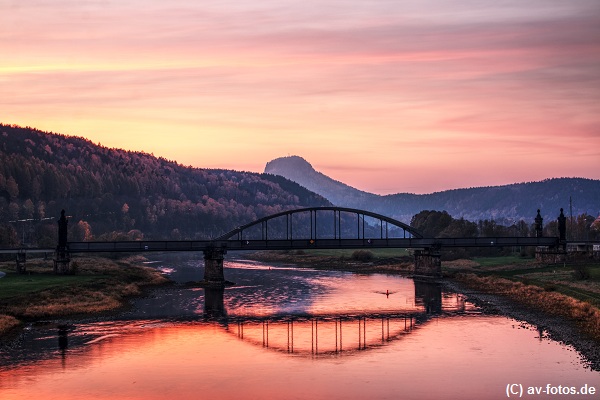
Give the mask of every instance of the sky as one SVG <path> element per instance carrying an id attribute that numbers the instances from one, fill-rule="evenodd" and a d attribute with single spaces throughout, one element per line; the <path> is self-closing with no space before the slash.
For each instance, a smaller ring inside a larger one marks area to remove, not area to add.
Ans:
<path id="1" fill-rule="evenodd" d="M 600 2 L 596 0 L 319 0 L 204 1 L 181 0 L 0 0 L 0 122 L 88 138 L 105 146 L 146 152 L 200 168 L 220 168 L 261 172 L 269 160 L 288 155 L 301 155 L 317 170 L 356 188 L 382 194 L 403 192 L 426 193 L 457 188 L 498 185 L 560 177 L 600 178 Z"/>

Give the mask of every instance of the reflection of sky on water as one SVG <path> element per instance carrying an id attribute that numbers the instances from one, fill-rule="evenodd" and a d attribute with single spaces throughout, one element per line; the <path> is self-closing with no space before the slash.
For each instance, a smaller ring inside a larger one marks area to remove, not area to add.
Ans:
<path id="1" fill-rule="evenodd" d="M 104 335 L 100 339 L 35 362 L 9 368 L 0 365 L 0 398 L 13 399 L 39 398 L 48 399 L 187 399 L 208 398 L 231 399 L 261 398 L 360 399 L 473 399 L 504 398 L 506 384 L 512 382 L 540 386 L 551 384 L 580 387 L 585 384 L 600 387 L 600 374 L 586 369 L 580 364 L 575 353 L 561 344 L 537 337 L 537 330 L 501 316 L 461 316 L 433 319 L 397 340 L 365 350 L 351 350 L 345 355 L 326 354 L 317 356 L 296 355 L 264 347 L 260 343 L 260 331 L 250 340 L 238 338 L 233 327 L 227 329 L 217 324 L 148 321 L 83 324 L 78 327 L 81 334 L 98 330 Z M 310 321 L 295 325 L 296 345 L 311 338 Z M 270 343 L 284 348 L 285 326 L 272 327 Z M 345 346 L 353 346 L 358 333 L 349 322 L 344 337 Z M 324 347 L 333 332 L 322 326 L 320 341 Z M 68 339 L 75 342 L 78 336 L 74 331 Z"/>
<path id="2" fill-rule="evenodd" d="M 386 275 L 360 275 L 340 272 L 320 271 L 239 261 L 228 261 L 225 276 L 238 284 L 222 292 L 227 316 L 234 317 L 227 323 L 203 322 L 205 310 L 204 289 L 166 286 L 135 302 L 132 309 L 121 314 L 122 320 L 71 323 L 61 329 L 57 324 L 39 325 L 25 332 L 18 343 L 11 349 L 0 349 L 0 398 L 33 398 L 56 399 L 101 398 L 119 399 L 198 398 L 200 393 L 207 398 L 361 398 L 457 398 L 466 399 L 501 398 L 507 381 L 540 386 L 552 382 L 576 386 L 586 384 L 600 387 L 600 373 L 586 370 L 572 349 L 539 335 L 535 328 L 501 316 L 472 315 L 473 307 L 459 294 L 442 292 L 439 286 Z M 426 309 L 456 310 L 460 313 L 427 314 L 407 333 L 405 320 L 392 318 L 388 329 L 387 317 L 369 316 L 362 326 L 362 344 L 367 343 L 368 350 L 358 350 L 361 343 L 361 324 L 358 318 L 343 318 L 343 354 L 336 352 L 342 344 L 342 328 L 335 319 L 322 319 L 313 329 L 312 320 L 297 319 L 293 324 L 293 345 L 296 353 L 288 353 L 291 324 L 286 320 L 274 320 L 267 326 L 269 347 L 264 346 L 265 321 L 249 319 L 240 327 L 241 316 L 258 316 L 268 314 L 371 314 L 415 310 L 424 315 Z M 201 260 L 176 257 L 152 264 L 157 268 L 172 269 L 183 282 L 190 276 L 202 276 Z M 394 340 L 383 340 L 384 328 L 390 331 Z M 315 355 L 311 351 L 316 344 L 322 353 Z M 181 318 L 192 317 L 190 322 L 181 322 Z"/>
<path id="3" fill-rule="evenodd" d="M 226 279 L 236 284 L 226 288 L 223 299 L 226 312 L 230 316 L 256 316 L 290 314 L 294 315 L 317 314 L 338 314 L 396 312 L 422 310 L 423 306 L 415 303 L 415 289 L 412 280 L 397 276 L 389 276 L 380 274 L 362 275 L 337 271 L 325 271 L 303 268 L 298 268 L 288 264 L 269 264 L 252 261 L 230 259 L 225 261 L 224 272 Z M 136 300 L 134 310 L 143 310 L 143 317 L 179 316 L 203 314 L 204 290 L 200 288 L 167 288 L 156 292 L 147 298 Z M 173 258 L 167 255 L 165 260 L 151 265 L 168 273 L 169 277 L 179 283 L 202 279 L 204 271 L 203 259 Z"/>
<path id="4" fill-rule="evenodd" d="M 414 309 L 414 288 L 411 281 L 397 276 L 371 275 L 360 275 L 336 271 L 322 271 L 284 266 L 267 266 L 259 263 L 229 262 L 225 272 L 228 278 L 243 286 L 239 287 L 234 286 L 227 289 L 225 293 L 225 305 L 229 315 L 305 314 L 343 314 L 360 312 L 365 313 L 371 312 L 396 311 L 407 309 Z M 392 297 L 385 296 L 386 289 L 395 293 Z"/>
<path id="5" fill-rule="evenodd" d="M 427 310 L 434 311 L 464 309 L 466 304 L 454 294 L 442 293 L 440 288 L 426 283 L 417 283 L 397 275 L 371 274 L 356 274 L 347 272 L 318 270 L 298 267 L 288 264 L 273 264 L 229 258 L 225 261 L 224 272 L 226 280 L 235 282 L 234 286 L 227 287 L 223 296 L 223 305 L 227 316 L 305 315 L 342 314 L 397 313 Z M 177 286 L 154 290 L 150 296 L 134 300 L 134 307 L 127 313 L 147 318 L 198 316 L 204 314 L 204 289 L 196 287 L 186 287 Z M 204 272 L 202 256 L 191 258 L 185 255 L 165 254 L 158 260 L 150 260 L 150 265 L 168 274 L 169 278 L 181 284 L 202 279 Z"/>
<path id="6" fill-rule="evenodd" d="M 270 268 L 263 264 L 236 262 L 227 262 L 225 272 L 227 279 L 236 282 L 236 286 L 229 287 L 225 292 L 224 299 L 225 307 L 229 315 L 262 315 L 286 313 L 308 313 L 314 294 L 322 290 L 318 285 L 313 285 L 307 277 L 315 271 L 300 271 L 284 267 L 278 268 L 274 266 Z"/>

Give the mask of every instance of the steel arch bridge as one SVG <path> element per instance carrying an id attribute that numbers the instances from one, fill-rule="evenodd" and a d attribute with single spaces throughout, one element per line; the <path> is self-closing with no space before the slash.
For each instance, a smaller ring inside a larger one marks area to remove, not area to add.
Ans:
<path id="1" fill-rule="evenodd" d="M 17 270 L 25 272 L 25 253 L 42 252 L 55 254 L 54 266 L 56 273 L 70 273 L 70 255 L 76 253 L 121 252 L 194 251 L 204 253 L 205 267 L 205 281 L 220 284 L 225 282 L 223 274 L 223 257 L 229 251 L 253 250 L 336 249 L 393 248 L 415 248 L 415 275 L 441 276 L 439 248 L 451 247 L 543 246 L 551 250 L 556 249 L 562 242 L 556 237 L 546 237 L 424 238 L 422 234 L 412 227 L 395 219 L 364 210 L 331 206 L 294 209 L 270 215 L 236 228 L 214 239 L 198 240 L 157 240 L 90 242 L 67 242 L 67 221 L 63 210 L 59 222 L 59 239 L 57 249 L 0 249 L 0 253 L 15 253 L 17 257 Z"/>
<path id="2" fill-rule="evenodd" d="M 423 238 L 423 235 L 414 228 L 398 220 L 372 212 L 357 209 L 340 207 L 311 207 L 284 211 L 261 218 L 232 230 L 215 239 L 219 241 L 235 239 L 244 241 L 244 233 L 260 226 L 261 240 L 269 240 L 269 221 L 285 219 L 285 237 L 278 236 L 271 239 L 294 240 L 294 215 L 309 213 L 309 224 L 310 232 L 309 237 L 296 237 L 301 239 L 317 240 L 318 236 L 318 227 L 322 224 L 332 229 L 333 239 L 363 239 L 367 237 L 365 231 L 367 225 L 371 228 L 365 221 L 366 217 L 379 221 L 379 239 L 388 239 L 390 235 L 390 227 L 403 230 L 403 238 Z M 345 237 L 342 231 L 343 215 L 356 215 L 356 236 L 349 236 Z M 329 212 L 329 218 L 322 215 Z M 332 217 L 328 222 L 324 220 Z M 320 219 L 316 216 L 320 215 Z"/>
<path id="3" fill-rule="evenodd" d="M 214 239 L 194 240 L 155 240 L 84 242 L 66 242 L 61 249 L 64 254 L 114 252 L 130 252 L 195 251 L 199 252 L 253 250 L 286 250 L 320 248 L 325 249 L 393 248 L 432 249 L 460 247 L 545 246 L 554 248 L 559 245 L 559 239 L 554 237 L 508 237 L 426 238 L 416 229 L 395 219 L 372 212 L 356 209 L 331 206 L 293 209 L 266 216 L 232 230 Z M 36 252 L 55 253 L 57 249 L 0 249 L 0 253 L 32 253 Z M 304 219 L 296 218 L 304 214 Z"/>

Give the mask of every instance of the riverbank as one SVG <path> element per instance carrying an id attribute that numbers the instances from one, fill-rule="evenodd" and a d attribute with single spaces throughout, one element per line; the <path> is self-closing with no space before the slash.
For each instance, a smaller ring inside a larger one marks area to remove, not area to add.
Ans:
<path id="1" fill-rule="evenodd" d="M 468 274 L 458 274 L 451 279 L 445 280 L 444 285 L 452 290 L 466 295 L 468 300 L 479 306 L 487 313 L 496 313 L 537 326 L 541 338 L 546 337 L 573 347 L 580 353 L 588 367 L 600 372 L 600 340 L 597 334 L 598 320 L 598 309 L 586 303 L 558 293 L 544 293 L 543 289 L 532 285 L 525 285 L 519 282 L 514 282 L 498 277 L 480 277 Z"/>
<path id="2" fill-rule="evenodd" d="M 128 297 L 141 295 L 144 289 L 151 286 L 165 284 L 170 281 L 155 269 L 139 265 L 143 261 L 143 257 L 131 257 L 117 260 L 95 257 L 79 257 L 72 262 L 72 266 L 77 272 L 73 275 L 54 275 L 51 260 L 27 260 L 27 275 L 17 274 L 13 262 L 0 263 L 0 269 L 7 274 L 0 280 L 0 337 L 7 335 L 26 322 L 60 317 L 89 315 L 116 310 L 126 305 Z"/>
<path id="3" fill-rule="evenodd" d="M 375 254 L 369 251 L 360 250 L 354 251 L 261 251 L 245 254 L 245 258 L 261 261 L 279 263 L 288 263 L 302 266 L 306 266 L 314 269 L 335 270 L 360 273 L 387 273 L 408 275 L 412 273 L 414 268 L 414 264 L 412 258 L 403 251 L 396 253 L 386 252 Z"/>

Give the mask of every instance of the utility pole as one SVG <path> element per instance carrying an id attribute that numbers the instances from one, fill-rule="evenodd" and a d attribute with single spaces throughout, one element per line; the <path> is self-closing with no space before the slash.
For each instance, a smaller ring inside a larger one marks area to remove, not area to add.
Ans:
<path id="1" fill-rule="evenodd" d="M 571 240 L 575 240 L 573 232 L 573 221 L 572 202 L 572 198 L 571 195 L 569 200 L 570 202 L 570 234 Z"/>

